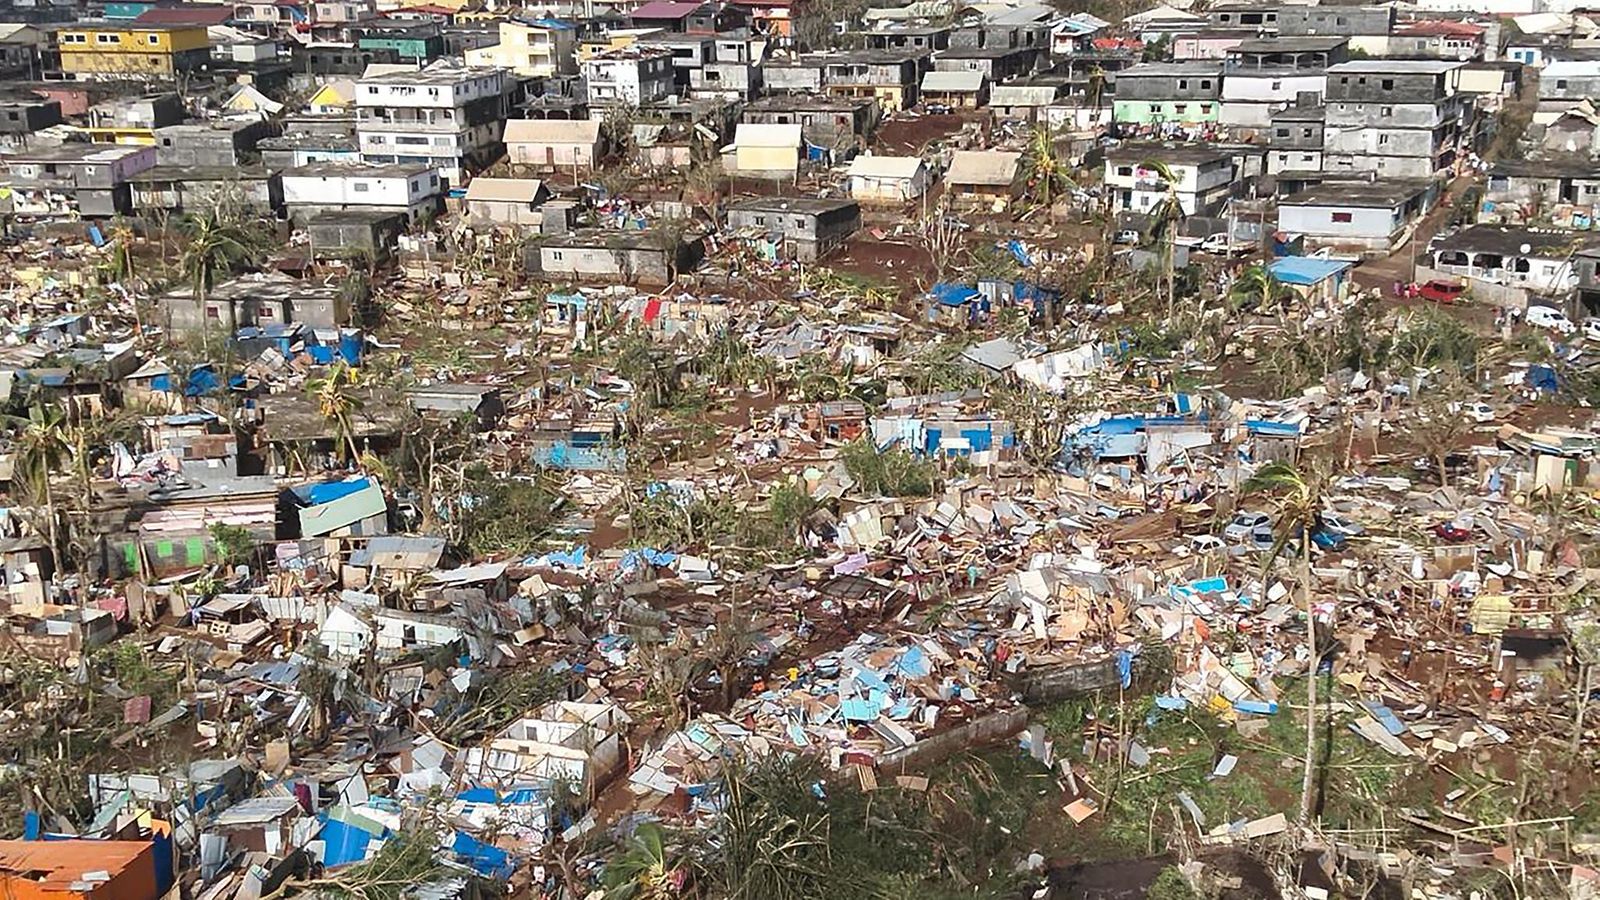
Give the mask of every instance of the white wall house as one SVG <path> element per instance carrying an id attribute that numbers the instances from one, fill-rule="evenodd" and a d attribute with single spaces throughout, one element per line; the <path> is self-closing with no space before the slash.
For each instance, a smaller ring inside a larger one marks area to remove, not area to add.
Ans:
<path id="1" fill-rule="evenodd" d="M 356 95 L 358 144 L 363 160 L 374 163 L 420 163 L 432 166 L 452 184 L 460 184 L 466 174 L 485 167 L 499 155 L 505 115 L 505 72 L 499 68 L 467 67 L 437 63 L 423 70 L 390 72 L 362 79 L 357 85 Z"/>
<path id="2" fill-rule="evenodd" d="M 1109 155 L 1104 166 L 1103 182 L 1111 195 L 1113 206 L 1118 210 L 1147 214 L 1167 196 L 1169 185 L 1149 162 L 1165 163 L 1175 181 L 1172 188 L 1185 215 L 1210 215 L 1225 201 L 1234 176 L 1232 159 L 1226 154 L 1201 147 L 1184 148 L 1144 147 L 1130 145 L 1123 150 Z"/>
<path id="3" fill-rule="evenodd" d="M 1314 94 L 1320 97 L 1326 92 L 1326 74 L 1322 72 L 1305 72 L 1290 70 L 1241 70 L 1229 71 L 1223 81 L 1219 119 L 1219 124 L 1250 128 L 1268 128 L 1273 113 L 1294 105 L 1301 94 Z"/>
<path id="4" fill-rule="evenodd" d="M 499 44 L 467 50 L 464 57 L 468 65 L 503 67 L 525 77 L 548 77 L 576 72 L 576 30 L 566 23 L 551 21 L 539 22 L 501 21 L 499 25 Z"/>
<path id="5" fill-rule="evenodd" d="M 634 106 L 663 99 L 673 92 L 674 77 L 671 51 L 667 49 L 630 46 L 598 54 L 582 62 L 581 69 L 587 85 L 589 103 L 598 106 Z"/>
<path id="6" fill-rule="evenodd" d="M 1390 250 L 1407 225 L 1429 208 L 1437 191 L 1431 181 L 1347 182 L 1328 181 L 1314 188 L 1282 199 L 1278 208 L 1278 231 L 1303 235 L 1314 245 Z"/>
<path id="7" fill-rule="evenodd" d="M 436 207 L 443 188 L 439 172 L 424 164 L 395 164 L 376 166 L 357 166 L 325 163 L 285 170 L 282 175 L 284 203 L 292 212 L 297 208 L 316 211 L 351 208 L 379 208 L 405 212 L 410 220 Z"/>

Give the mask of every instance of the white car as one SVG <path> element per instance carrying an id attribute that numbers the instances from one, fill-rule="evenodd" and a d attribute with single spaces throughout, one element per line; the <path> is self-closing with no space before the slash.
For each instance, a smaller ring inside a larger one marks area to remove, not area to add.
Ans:
<path id="1" fill-rule="evenodd" d="M 1577 327 L 1565 313 L 1555 308 L 1542 306 L 1531 306 L 1527 309 L 1525 319 L 1528 324 L 1552 330 L 1564 335 L 1570 335 L 1576 332 Z"/>
<path id="2" fill-rule="evenodd" d="M 1583 334 L 1586 339 L 1600 341 L 1600 318 L 1595 318 L 1591 317 L 1584 320 L 1582 326 Z"/>
<path id="3" fill-rule="evenodd" d="M 1242 541 L 1254 531 L 1259 528 L 1265 528 L 1270 530 L 1271 520 L 1269 516 L 1259 512 L 1241 511 L 1236 513 L 1223 532 L 1223 537 L 1230 541 Z"/>
<path id="4" fill-rule="evenodd" d="M 1494 421 L 1496 416 L 1494 408 L 1488 404 L 1481 402 L 1470 402 L 1462 405 L 1462 415 L 1475 423 L 1490 423 Z"/>
<path id="5" fill-rule="evenodd" d="M 1325 512 L 1320 517 L 1323 530 L 1345 537 L 1359 536 L 1365 532 L 1365 527 L 1358 522 L 1354 521 L 1339 513 Z"/>

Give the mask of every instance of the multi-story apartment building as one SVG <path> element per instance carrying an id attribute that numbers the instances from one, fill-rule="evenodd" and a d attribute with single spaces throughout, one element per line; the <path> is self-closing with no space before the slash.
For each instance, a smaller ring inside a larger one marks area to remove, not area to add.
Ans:
<path id="1" fill-rule="evenodd" d="M 1227 51 L 1219 123 L 1239 129 L 1263 129 L 1268 127 L 1273 113 L 1298 103 L 1319 102 L 1325 91 L 1327 66 L 1346 61 L 1347 38 L 1337 36 L 1325 37 L 1306 36 L 1262 38 L 1243 42 Z"/>
<path id="2" fill-rule="evenodd" d="M 202 27 L 170 27 L 99 24 L 78 24 L 62 27 L 55 36 L 61 74 L 70 79 L 171 80 L 178 74 L 204 68 L 210 57 L 210 47 L 206 29 Z"/>
<path id="3" fill-rule="evenodd" d="M 1329 67 L 1327 80 L 1323 169 L 1328 172 L 1366 171 L 1393 178 L 1430 178 L 1453 169 L 1459 157 L 1468 110 L 1466 97 L 1457 90 L 1462 62 L 1425 60 L 1360 60 Z"/>
<path id="4" fill-rule="evenodd" d="M 675 78 L 671 50 L 634 45 L 598 53 L 581 62 L 581 70 L 587 84 L 589 104 L 595 107 L 618 106 L 636 106 L 662 99 L 673 93 Z"/>
<path id="5" fill-rule="evenodd" d="M 1218 120 L 1222 85 L 1223 65 L 1218 62 L 1193 62 L 1189 63 L 1152 63 L 1137 65 L 1116 74 L 1113 110 L 1114 121 L 1120 126 L 1142 126 L 1169 122 L 1185 124 L 1213 123 Z"/>
<path id="6" fill-rule="evenodd" d="M 569 23 L 548 19 L 533 20 L 508 20 L 498 23 L 498 43 L 465 52 L 467 65 L 503 67 L 525 77 L 545 77 L 576 74 L 576 30 Z"/>
<path id="7" fill-rule="evenodd" d="M 460 184 L 465 174 L 485 167 L 500 154 L 506 106 L 505 73 L 498 68 L 466 67 L 436 63 L 421 70 L 384 73 L 359 80 L 356 93 L 358 143 L 363 160 L 372 163 L 417 163 L 430 165 L 452 184 Z"/>
<path id="8" fill-rule="evenodd" d="M 822 79 L 827 95 L 845 98 L 875 98 L 885 111 L 894 111 L 914 106 L 919 100 L 918 92 L 923 74 L 928 70 L 929 58 L 927 52 L 862 50 L 814 57 L 822 65 Z"/>
<path id="9" fill-rule="evenodd" d="M 1271 115 L 1266 162 L 1267 173 L 1275 176 L 1287 172 L 1320 172 L 1323 167 L 1324 123 L 1324 108 L 1320 105 L 1292 106 Z"/>

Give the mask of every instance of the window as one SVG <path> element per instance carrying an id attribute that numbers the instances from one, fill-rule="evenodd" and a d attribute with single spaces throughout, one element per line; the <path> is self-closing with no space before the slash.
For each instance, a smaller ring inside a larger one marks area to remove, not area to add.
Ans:
<path id="1" fill-rule="evenodd" d="M 1187 90 L 1189 86 L 1189 83 L 1187 79 L 1179 79 L 1178 86 L 1179 90 Z"/>
<path id="2" fill-rule="evenodd" d="M 1351 223 L 1353 220 L 1353 214 L 1348 212 L 1333 212 L 1331 215 L 1331 221 L 1334 223 Z"/>
<path id="3" fill-rule="evenodd" d="M 1302 154 L 1301 161 L 1308 163 L 1314 162 L 1315 158 L 1314 154 Z"/>
<path id="4" fill-rule="evenodd" d="M 1340 81 L 1341 85 L 1349 85 L 1349 76 L 1341 76 Z"/>
<path id="5" fill-rule="evenodd" d="M 410 183 L 410 188 L 412 192 L 417 192 L 421 190 L 421 186 L 419 180 L 412 180 Z"/>
<path id="6" fill-rule="evenodd" d="M 766 223 L 765 216 L 758 215 L 754 217 L 756 225 L 765 225 Z"/>
<path id="7" fill-rule="evenodd" d="M 1387 78 L 1381 80 L 1381 90 L 1390 91 L 1394 89 L 1394 80 Z"/>
<path id="8" fill-rule="evenodd" d="M 156 34 L 148 34 L 146 38 L 147 43 L 151 45 L 158 45 L 160 42 L 160 37 Z"/>
<path id="9" fill-rule="evenodd" d="M 1564 90 L 1568 89 L 1568 80 L 1564 79 L 1558 79 L 1556 82 L 1556 87 L 1560 90 Z"/>
<path id="10" fill-rule="evenodd" d="M 558 261 L 562 260 L 563 258 L 562 252 L 559 250 L 552 250 L 552 259 Z"/>
<path id="11" fill-rule="evenodd" d="M 1275 130 L 1275 136 L 1281 138 L 1288 138 L 1290 135 L 1290 129 L 1286 128 L 1279 128 Z"/>
<path id="12" fill-rule="evenodd" d="M 1380 108 L 1380 115 L 1383 117 L 1392 117 L 1394 113 L 1394 108 L 1391 106 L 1385 106 Z"/>
<path id="13" fill-rule="evenodd" d="M 1200 105 L 1200 110 L 1202 115 L 1207 115 L 1211 113 L 1212 109 L 1212 105 L 1204 103 Z"/>
<path id="14" fill-rule="evenodd" d="M 1387 145 L 1389 142 L 1390 134 L 1379 134 L 1378 145 Z"/>
<path id="15" fill-rule="evenodd" d="M 383 135 L 373 135 L 369 137 L 370 143 L 376 145 L 384 144 L 386 139 Z"/>
<path id="16" fill-rule="evenodd" d="M 112 34 L 103 34 L 96 34 L 96 42 L 102 44 L 120 44 L 121 40 L 120 35 Z"/>
<path id="17" fill-rule="evenodd" d="M 439 178 L 436 172 L 430 175 L 430 186 L 437 187 L 439 183 Z"/>
<path id="18" fill-rule="evenodd" d="M 1204 79 L 1200 81 L 1200 90 L 1209 90 L 1211 87 L 1211 81 Z"/>
<path id="19" fill-rule="evenodd" d="M 1117 176 L 1129 177 L 1133 175 L 1133 166 L 1121 166 L 1117 168 Z"/>
<path id="20" fill-rule="evenodd" d="M 8 111 L 8 119 L 11 121 L 19 121 L 19 116 L 16 111 Z"/>
<path id="21" fill-rule="evenodd" d="M 379 93 L 379 89 L 375 86 L 367 86 L 367 93 L 370 95 L 376 95 Z"/>
<path id="22" fill-rule="evenodd" d="M 1289 154 L 1285 153 L 1279 153 L 1279 162 L 1286 164 L 1288 161 Z"/>
<path id="23" fill-rule="evenodd" d="M 220 319 L 219 309 L 217 307 L 208 305 L 205 312 L 207 319 Z"/>
<path id="24" fill-rule="evenodd" d="M 352 184 L 352 191 L 359 193 L 365 193 L 370 191 L 370 185 L 367 183 L 358 181 Z"/>
<path id="25" fill-rule="evenodd" d="M 803 229 L 805 226 L 805 220 L 802 218 L 795 218 L 793 221 L 793 227 L 797 229 Z"/>
<path id="26" fill-rule="evenodd" d="M 1270 89 L 1274 91 L 1281 90 L 1282 86 L 1282 80 L 1275 80 L 1271 82 Z"/>
<path id="27" fill-rule="evenodd" d="M 1307 127 L 1302 130 L 1302 136 L 1305 138 L 1312 138 L 1314 135 L 1314 128 Z"/>
<path id="28" fill-rule="evenodd" d="M 1174 104 L 1174 113 L 1180 115 L 1184 114 L 1186 112 L 1187 104 L 1178 103 L 1180 104 Z"/>

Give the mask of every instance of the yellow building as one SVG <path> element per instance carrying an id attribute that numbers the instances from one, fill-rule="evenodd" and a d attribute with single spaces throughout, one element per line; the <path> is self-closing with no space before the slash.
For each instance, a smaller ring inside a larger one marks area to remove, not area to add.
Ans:
<path id="1" fill-rule="evenodd" d="M 209 45 L 206 28 L 183 26 L 162 27 L 152 26 L 129 26 L 106 25 L 73 25 L 57 31 L 55 38 L 61 61 L 61 70 L 67 77 L 82 80 L 106 78 L 127 79 L 173 79 L 177 73 L 202 68 L 209 58 Z"/>
<path id="2" fill-rule="evenodd" d="M 545 77 L 575 73 L 577 69 L 575 54 L 576 33 L 573 27 L 563 22 L 547 20 L 538 22 L 504 21 L 499 24 L 499 44 L 467 50 L 464 58 L 469 66 L 499 66 L 529 77 Z"/>

